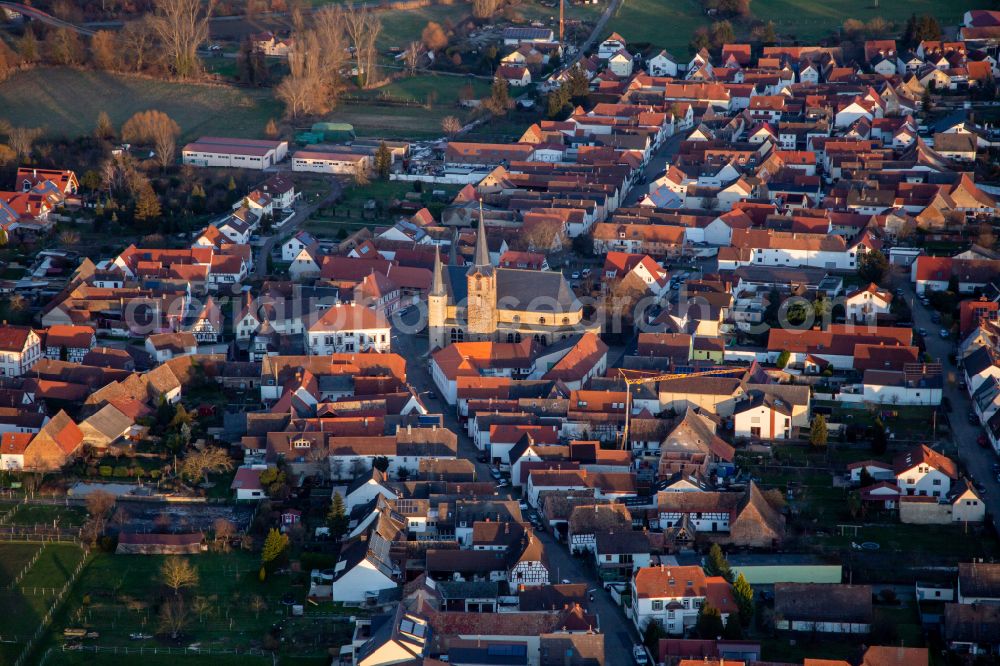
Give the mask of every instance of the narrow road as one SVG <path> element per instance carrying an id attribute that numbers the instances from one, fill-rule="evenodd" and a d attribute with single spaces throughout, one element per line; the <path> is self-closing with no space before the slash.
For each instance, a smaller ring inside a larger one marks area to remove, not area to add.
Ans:
<path id="1" fill-rule="evenodd" d="M 67 21 L 63 20 L 30 6 L 21 3 L 5 2 L 0 2 L 0 8 L 3 8 L 18 12 L 27 18 L 38 21 L 57 28 L 64 28 L 85 36 L 91 36 L 95 34 L 94 30 L 76 25 Z"/>
<path id="2" fill-rule="evenodd" d="M 296 203 L 294 217 L 279 229 L 273 229 L 271 235 L 264 238 L 263 242 L 259 249 L 251 278 L 262 280 L 268 275 L 267 266 L 271 251 L 279 238 L 285 238 L 299 229 L 302 223 L 318 210 L 329 203 L 339 195 L 342 189 L 340 182 L 332 178 L 329 192 L 324 196 L 311 203 Z"/>
<path id="3" fill-rule="evenodd" d="M 666 139 L 654 154 L 643 170 L 643 181 L 648 184 L 665 172 L 672 157 L 677 154 L 687 132 L 678 132 Z M 630 206 L 634 205 L 647 194 L 649 188 L 645 185 L 640 185 L 632 188 L 624 200 L 622 206 Z"/>
<path id="4" fill-rule="evenodd" d="M 943 364 L 945 379 L 943 395 L 949 399 L 953 410 L 948 415 L 951 428 L 951 444 L 968 475 L 977 487 L 986 490 L 982 497 L 990 518 L 1000 531 L 1000 483 L 991 469 L 998 459 L 992 449 L 978 446 L 977 439 L 984 432 L 980 425 L 970 423 L 967 414 L 973 407 L 966 391 L 959 388 L 958 383 L 964 376 L 963 371 L 949 361 L 948 356 L 954 349 L 955 339 L 942 339 L 939 334 L 941 326 L 930 321 L 933 309 L 923 306 L 916 294 L 907 270 L 905 274 L 906 283 L 901 285 L 905 297 L 912 305 L 914 329 L 925 328 L 928 333 L 925 342 L 927 352 Z"/>
<path id="5" fill-rule="evenodd" d="M 605 664 L 632 664 L 632 646 L 637 639 L 632 625 L 583 562 L 571 556 L 565 544 L 557 543 L 550 532 L 535 532 L 544 545 L 553 584 L 565 579 L 575 583 L 584 583 L 594 590 L 594 601 L 589 604 L 590 611 L 597 615 L 601 631 L 605 634 Z M 392 350 L 407 360 L 407 381 L 419 394 L 430 412 L 442 414 L 444 425 L 457 434 L 459 455 L 474 462 L 478 480 L 489 480 L 489 464 L 477 462 L 478 450 L 458 420 L 455 408 L 449 405 L 441 398 L 430 374 L 427 353 L 426 332 L 408 334 L 393 332 Z M 417 321 L 418 313 L 415 307 L 402 320 L 410 326 Z M 512 488 L 499 489 L 501 495 L 513 497 Z M 435 392 L 436 398 L 429 398 L 428 391 Z"/>

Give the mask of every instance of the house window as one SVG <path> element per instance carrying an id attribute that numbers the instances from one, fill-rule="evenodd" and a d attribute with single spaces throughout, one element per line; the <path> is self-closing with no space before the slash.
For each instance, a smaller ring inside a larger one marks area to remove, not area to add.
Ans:
<path id="1" fill-rule="evenodd" d="M 941 485 L 941 480 L 939 479 L 933 479 L 932 484 L 932 485 L 937 486 Z"/>
<path id="2" fill-rule="evenodd" d="M 663 601 L 661 600 L 653 600 L 652 603 L 652 610 L 655 611 L 662 611 L 663 609 Z"/>

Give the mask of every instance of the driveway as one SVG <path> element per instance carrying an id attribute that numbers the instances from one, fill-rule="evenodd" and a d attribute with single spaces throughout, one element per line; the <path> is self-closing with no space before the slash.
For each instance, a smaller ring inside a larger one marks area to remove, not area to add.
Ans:
<path id="1" fill-rule="evenodd" d="M 319 197 L 311 203 L 299 202 L 295 205 L 294 214 L 291 220 L 279 229 L 273 229 L 271 235 L 264 238 L 258 252 L 251 278 L 261 280 L 267 277 L 267 269 L 268 259 L 275 244 L 279 238 L 286 238 L 298 230 L 304 221 L 321 208 L 330 203 L 339 196 L 342 189 L 341 184 L 336 179 L 330 179 L 330 190 L 324 195 Z"/>
<path id="2" fill-rule="evenodd" d="M 928 332 L 925 342 L 927 352 L 942 363 L 944 368 L 945 382 L 943 393 L 951 402 L 952 411 L 948 416 L 951 428 L 952 452 L 956 451 L 965 471 L 977 487 L 985 490 L 982 498 L 992 521 L 1000 530 L 1000 486 L 991 467 L 999 460 L 992 449 L 979 447 L 976 440 L 984 432 L 981 426 L 971 424 L 966 415 L 973 408 L 967 392 L 957 386 L 963 375 L 962 371 L 948 360 L 948 356 L 954 349 L 956 343 L 954 339 L 942 339 L 939 335 L 941 326 L 931 322 L 932 309 L 922 305 L 915 293 L 907 271 L 905 284 L 900 285 L 904 291 L 904 296 L 911 305 L 915 329 L 925 328 Z"/>

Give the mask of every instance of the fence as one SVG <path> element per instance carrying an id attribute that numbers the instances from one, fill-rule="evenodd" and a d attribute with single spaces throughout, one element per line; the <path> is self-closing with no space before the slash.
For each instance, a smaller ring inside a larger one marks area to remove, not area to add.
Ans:
<path id="1" fill-rule="evenodd" d="M 22 580 L 29 570 L 38 560 L 45 548 L 44 543 L 35 553 L 28 563 L 25 566 L 15 577 L 8 587 L 8 589 L 13 589 Z"/>
<path id="2" fill-rule="evenodd" d="M 26 503 L 26 499 L 22 499 L 19 503 L 15 504 L 11 509 L 5 512 L 0 517 L 0 525 L 7 524 L 13 517 L 21 506 Z"/>
<path id="3" fill-rule="evenodd" d="M 84 548 L 83 557 L 65 583 L 59 590 L 39 624 L 34 634 L 30 637 L 21 653 L 15 662 L 13 666 L 23 666 L 27 661 L 38 640 L 51 624 L 54 614 L 65 598 L 88 561 L 90 552 L 88 548 Z"/>
<path id="4" fill-rule="evenodd" d="M 244 650 L 236 649 L 214 648 L 170 647 L 157 646 L 149 647 L 104 646 L 88 645 L 82 645 L 71 647 L 64 645 L 60 648 L 64 651 L 74 651 L 91 652 L 96 654 L 135 655 L 237 655 L 268 657 L 272 657 L 274 653 L 256 648 L 248 648 Z"/>

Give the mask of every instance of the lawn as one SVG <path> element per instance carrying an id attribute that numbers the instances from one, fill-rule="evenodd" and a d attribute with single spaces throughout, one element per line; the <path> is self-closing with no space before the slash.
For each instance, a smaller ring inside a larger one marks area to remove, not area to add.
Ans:
<path id="1" fill-rule="evenodd" d="M 455 106 L 454 97 L 449 99 L 439 94 L 439 101 L 430 109 L 423 106 L 384 106 L 366 102 L 343 103 L 327 116 L 326 120 L 353 124 L 357 136 L 393 139 L 431 139 L 440 138 L 444 133 L 440 126 L 445 116 L 454 115 L 464 122 L 468 116 L 468 111 Z"/>
<path id="2" fill-rule="evenodd" d="M 86 511 L 81 507 L 72 506 L 36 505 L 25 505 L 20 507 L 11 522 L 18 525 L 32 525 L 41 524 L 51 526 L 54 520 L 58 520 L 58 524 L 63 527 L 72 526 L 81 526 L 86 518 Z"/>
<path id="3" fill-rule="evenodd" d="M 342 200 L 334 207 L 322 209 L 304 224 L 306 229 L 324 238 L 336 238 L 342 228 L 349 233 L 362 227 L 388 223 L 396 218 L 396 214 L 389 211 L 388 204 L 393 199 L 403 200 L 407 194 L 415 191 L 413 183 L 402 181 L 374 181 L 365 187 L 351 186 L 346 189 Z M 421 193 L 420 202 L 436 214 L 445 203 L 450 202 L 459 189 L 457 186 L 435 185 L 425 185 Z M 362 217 L 362 207 L 369 198 L 383 203 L 382 214 L 371 219 Z M 434 201 L 432 194 L 434 190 L 442 190 L 446 193 L 442 200 Z"/>
<path id="4" fill-rule="evenodd" d="M 447 29 L 448 25 L 454 25 L 467 18 L 471 15 L 471 9 L 468 3 L 457 3 L 452 5 L 441 4 L 402 11 L 386 11 L 378 13 L 382 23 L 382 29 L 378 41 L 380 49 L 387 49 L 392 47 L 405 48 L 411 41 L 420 41 L 422 31 L 429 21 L 434 21 L 439 23 Z"/>
<path id="5" fill-rule="evenodd" d="M 15 577 L 22 571 L 25 566 L 42 546 L 41 544 L 31 543 L 3 543 L 0 547 L 0 589 L 5 589 Z"/>
<path id="6" fill-rule="evenodd" d="M 982 3 L 971 0 L 959 0 L 957 4 L 931 0 L 880 0 L 877 4 L 872 0 L 830 0 L 826 2 L 811 0 L 752 0 L 751 9 L 755 19 L 775 22 L 777 32 L 782 41 L 809 44 L 830 36 L 848 17 L 866 21 L 878 16 L 896 24 L 897 32 L 901 32 L 904 23 L 911 13 L 934 15 L 944 26 L 960 24 L 965 10 L 981 8 Z M 658 48 L 665 48 L 679 58 L 686 60 L 689 55 L 688 44 L 694 31 L 699 27 L 708 25 L 711 21 L 703 12 L 699 0 L 680 0 L 674 3 L 664 3 L 659 0 L 625 0 L 607 27 L 607 33 L 617 30 L 628 42 L 647 42 Z M 737 35 L 747 30 L 736 24 Z"/>
<path id="7" fill-rule="evenodd" d="M 675 56 L 686 62 L 688 55 L 688 44 L 694 31 L 699 27 L 708 23 L 707 17 L 703 14 L 699 0 L 680 0 L 670 3 L 665 3 L 660 0 L 625 0 L 606 26 L 606 33 L 617 32 L 628 42 L 647 42 L 658 48 L 665 48 Z"/>
<path id="8" fill-rule="evenodd" d="M 353 627 L 347 622 L 290 617 L 290 608 L 281 602 L 286 594 L 296 603 L 303 603 L 307 588 L 306 574 L 273 574 L 263 583 L 258 580 L 259 556 L 241 551 L 226 554 L 206 553 L 190 557 L 190 561 L 198 570 L 199 584 L 185 593 L 192 618 L 181 638 L 172 644 L 185 646 L 195 642 L 206 648 L 241 649 L 259 647 L 273 627 L 280 625 L 284 651 L 313 656 L 325 654 L 327 647 L 343 644 Z M 172 593 L 161 582 L 160 568 L 166 558 L 162 556 L 135 556 L 100 553 L 93 557 L 67 600 L 65 611 L 53 626 L 53 637 L 59 636 L 65 626 L 82 626 L 99 631 L 101 646 L 152 647 L 165 644 L 156 639 L 135 642 L 128 637 L 133 632 L 157 634 L 159 604 Z"/>
<path id="9" fill-rule="evenodd" d="M 268 90 L 245 90 L 226 86 L 163 82 L 134 77 L 59 68 L 36 68 L 18 73 L 0 85 L 0 117 L 16 126 L 44 127 L 49 136 L 77 136 L 91 134 L 100 111 L 107 112 L 115 124 L 120 125 L 138 110 L 157 109 L 169 114 L 182 128 L 182 140 L 189 140 L 200 135 L 222 135 L 261 138 L 267 120 L 281 116 L 282 108 Z"/>
<path id="10" fill-rule="evenodd" d="M 751 9 L 755 17 L 765 21 L 774 20 L 779 37 L 798 40 L 802 43 L 808 43 L 828 36 L 840 27 L 846 19 L 853 18 L 866 21 L 878 16 L 896 24 L 899 32 L 910 14 L 929 14 L 937 17 L 943 26 L 960 24 L 965 11 L 982 7 L 982 3 L 974 0 L 962 0 L 946 3 L 936 0 L 887 0 L 858 2 L 854 0 L 828 0 L 822 3 L 811 0 L 752 0 Z"/>

